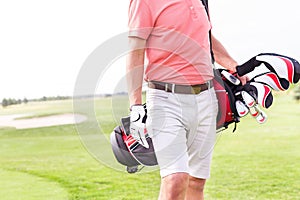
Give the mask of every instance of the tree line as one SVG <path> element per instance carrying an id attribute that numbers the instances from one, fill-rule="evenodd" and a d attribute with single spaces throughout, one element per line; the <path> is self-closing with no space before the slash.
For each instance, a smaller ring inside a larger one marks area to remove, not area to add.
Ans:
<path id="1" fill-rule="evenodd" d="M 26 104 L 28 103 L 28 99 L 24 98 L 23 100 L 19 99 L 15 99 L 9 98 L 8 99 L 4 98 L 2 101 L 2 107 L 6 107 L 12 105 L 22 104 L 22 103 Z"/>
<path id="2" fill-rule="evenodd" d="M 29 99 L 25 98 L 23 100 L 19 99 L 9 98 L 4 98 L 1 103 L 2 105 L 2 107 L 7 107 L 13 105 L 23 104 L 27 104 L 29 102 L 47 101 L 59 100 L 63 100 L 70 99 L 72 98 L 69 96 L 64 96 L 48 97 L 44 96 L 41 98 L 27 100 Z"/>

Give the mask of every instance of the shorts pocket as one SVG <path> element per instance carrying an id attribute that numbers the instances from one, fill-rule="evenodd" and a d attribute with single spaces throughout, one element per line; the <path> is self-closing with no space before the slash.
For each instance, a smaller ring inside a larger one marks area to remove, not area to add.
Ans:
<path id="1" fill-rule="evenodd" d="M 147 101 L 150 100 L 164 100 L 168 99 L 169 95 L 169 93 L 165 92 L 166 91 L 155 89 L 150 89 L 152 88 L 148 89 L 146 95 Z"/>

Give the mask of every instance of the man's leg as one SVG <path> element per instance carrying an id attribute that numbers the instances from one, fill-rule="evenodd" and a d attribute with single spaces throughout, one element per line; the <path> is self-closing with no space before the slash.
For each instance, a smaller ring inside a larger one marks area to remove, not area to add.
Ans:
<path id="1" fill-rule="evenodd" d="M 186 194 L 186 200 L 203 200 L 204 198 L 204 186 L 206 181 L 205 179 L 201 179 L 190 176 L 189 178 L 189 182 Z"/>
<path id="2" fill-rule="evenodd" d="M 159 200 L 184 200 L 186 195 L 187 190 L 189 183 L 189 175 L 186 173 L 175 173 L 162 178 L 161 183 L 161 187 L 160 191 Z"/>
<path id="3" fill-rule="evenodd" d="M 189 169 L 188 165 L 189 159 L 187 151 L 187 146 L 186 129 L 183 123 L 183 121 L 181 101 L 183 97 L 170 93 L 159 90 L 149 89 L 147 93 L 147 106 L 148 116 L 151 122 L 150 126 L 147 127 L 150 136 L 151 136 L 160 170 L 161 180 L 161 186 L 159 200 L 184 200 L 185 197 L 189 179 Z"/>
<path id="4" fill-rule="evenodd" d="M 216 138 L 216 125 L 217 105 L 217 101 L 214 90 L 210 89 L 197 96 L 198 119 L 195 123 L 189 134 L 188 141 L 189 165 L 189 183 L 186 196 L 186 200 L 204 200 L 204 187 L 206 180 L 210 175 L 210 168 L 212 156 L 213 151 Z"/>

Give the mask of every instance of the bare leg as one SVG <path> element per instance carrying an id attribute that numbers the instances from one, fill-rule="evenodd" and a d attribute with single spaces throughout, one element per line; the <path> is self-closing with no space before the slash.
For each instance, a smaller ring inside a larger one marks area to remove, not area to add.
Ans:
<path id="1" fill-rule="evenodd" d="M 189 182 L 189 175 L 186 173 L 175 173 L 162 178 L 160 191 L 159 200 L 184 200 Z"/>
<path id="2" fill-rule="evenodd" d="M 204 200 L 204 186 L 206 181 L 205 179 L 201 179 L 189 176 L 189 183 L 186 196 L 186 200 Z"/>

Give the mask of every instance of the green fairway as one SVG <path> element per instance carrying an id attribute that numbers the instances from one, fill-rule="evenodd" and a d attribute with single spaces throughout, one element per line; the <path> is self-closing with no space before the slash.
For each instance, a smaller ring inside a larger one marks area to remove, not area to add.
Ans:
<path id="1" fill-rule="evenodd" d="M 157 199 L 160 179 L 158 170 L 147 173 L 128 174 L 106 165 L 114 158 L 105 153 L 110 151 L 109 147 L 97 142 L 97 128 L 104 132 L 107 139 L 112 130 L 118 123 L 118 118 L 128 113 L 125 97 L 116 98 L 100 98 L 93 102 L 95 109 L 94 114 L 99 123 L 99 127 L 91 127 L 91 119 L 76 127 L 70 125 L 31 129 L 19 130 L 12 128 L 0 128 L 0 200 L 58 199 L 115 200 L 138 200 Z M 274 200 L 289 199 L 300 199 L 300 132 L 298 126 L 300 122 L 300 105 L 293 100 L 291 95 L 276 95 L 274 104 L 267 112 L 269 118 L 266 124 L 258 125 L 255 120 L 249 116 L 242 118 L 235 133 L 231 133 L 232 126 L 227 130 L 218 134 L 218 139 L 215 148 L 211 175 L 206 188 L 206 199 L 213 200 L 229 200 L 270 199 Z M 73 113 L 72 101 L 66 101 L 40 102 L 30 103 L 4 109 L 0 108 L 0 115 L 29 113 L 33 116 L 44 116 L 63 113 Z M 97 153 L 109 160 L 99 160 Z M 77 132 L 87 127 L 88 133 Z M 85 100 L 82 100 L 82 111 L 86 105 Z M 94 143 L 88 143 L 92 137 Z M 117 169 L 125 169 L 119 165 Z"/>
<path id="2" fill-rule="evenodd" d="M 62 200 L 67 199 L 68 195 L 64 188 L 60 187 L 60 185 L 56 182 L 49 181 L 48 179 L 44 179 L 40 177 L 31 175 L 30 174 L 13 171 L 6 171 L 0 170 L 1 184 L 1 188 L 0 192 L 1 200 L 3 197 L 8 200 L 29 199 L 46 199 L 53 200 L 51 199 Z"/>

